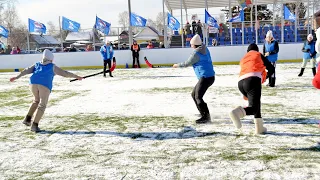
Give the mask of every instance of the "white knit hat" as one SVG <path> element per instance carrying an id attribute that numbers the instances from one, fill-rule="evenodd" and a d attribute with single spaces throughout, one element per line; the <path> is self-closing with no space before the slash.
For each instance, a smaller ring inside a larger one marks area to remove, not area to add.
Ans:
<path id="1" fill-rule="evenodd" d="M 307 36 L 307 39 L 311 38 L 311 40 L 313 40 L 313 36 L 314 35 L 310 34 Z"/>
<path id="2" fill-rule="evenodd" d="M 273 38 L 273 34 L 271 30 L 269 30 L 266 35 L 266 37 L 269 37 Z"/>
<path id="3" fill-rule="evenodd" d="M 52 61 L 54 59 L 54 55 L 53 54 L 50 50 L 46 49 L 43 51 L 43 60 L 48 60 Z"/>
<path id="4" fill-rule="evenodd" d="M 202 43 L 200 36 L 197 34 L 191 39 L 190 44 L 193 45 L 201 45 Z"/>

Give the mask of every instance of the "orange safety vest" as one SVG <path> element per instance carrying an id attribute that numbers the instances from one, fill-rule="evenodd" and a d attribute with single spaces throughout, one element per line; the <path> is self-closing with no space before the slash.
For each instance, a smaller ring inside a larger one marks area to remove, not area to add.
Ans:
<path id="1" fill-rule="evenodd" d="M 138 48 L 138 45 L 133 45 L 133 50 L 138 50 L 139 46 Z"/>
<path id="2" fill-rule="evenodd" d="M 240 64 L 241 69 L 240 74 L 240 76 L 244 75 L 248 73 L 257 72 L 261 72 L 262 78 L 262 82 L 263 84 L 266 80 L 267 72 L 266 73 L 266 68 L 261 57 L 261 55 L 259 52 L 255 51 L 250 51 L 241 59 Z"/>

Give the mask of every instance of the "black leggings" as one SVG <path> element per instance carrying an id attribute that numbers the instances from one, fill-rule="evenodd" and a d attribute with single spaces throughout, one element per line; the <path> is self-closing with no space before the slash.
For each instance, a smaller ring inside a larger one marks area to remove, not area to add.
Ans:
<path id="1" fill-rule="evenodd" d="M 108 60 L 104 60 L 104 70 L 103 68 L 104 72 L 104 76 L 106 73 L 106 67 L 108 64 L 108 68 L 110 71 L 111 65 L 111 59 L 106 59 Z M 111 74 L 111 72 L 108 73 Z"/>
<path id="2" fill-rule="evenodd" d="M 134 68 L 135 62 L 136 60 L 137 62 L 138 68 L 142 68 L 140 66 L 139 58 L 139 54 L 134 54 L 133 57 L 133 61 L 132 68 Z"/>
<path id="3" fill-rule="evenodd" d="M 249 106 L 245 108 L 244 108 L 246 112 L 246 115 L 254 115 L 255 118 L 261 118 L 261 87 L 262 89 L 261 83 L 261 79 L 258 77 L 249 77 L 238 82 L 238 87 L 242 94 L 248 98 Z"/>
<path id="4" fill-rule="evenodd" d="M 213 77 L 205 78 L 200 78 L 198 82 L 194 88 L 192 92 L 192 97 L 197 107 L 201 114 L 202 114 L 203 111 L 208 111 L 208 109 L 206 104 L 203 100 L 203 97 L 209 87 L 214 83 L 215 79 L 214 75 Z"/>

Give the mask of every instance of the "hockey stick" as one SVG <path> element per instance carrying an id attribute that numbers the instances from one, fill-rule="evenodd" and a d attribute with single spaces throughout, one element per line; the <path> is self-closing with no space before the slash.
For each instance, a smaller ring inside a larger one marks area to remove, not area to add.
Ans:
<path id="1" fill-rule="evenodd" d="M 115 67 L 116 69 L 116 60 L 114 56 L 113 59 L 113 63 L 111 68 L 110 69 L 110 70 L 106 70 L 105 73 L 109 73 L 111 71 L 111 72 L 114 71 Z M 102 74 L 105 72 L 104 71 L 97 73 L 82 77 L 85 78 L 92 77 L 97 75 Z M 69 81 L 71 82 L 79 80 L 77 79 L 73 79 L 71 80 Z"/>
<path id="2" fill-rule="evenodd" d="M 153 68 L 164 68 L 173 67 L 171 66 L 155 66 L 150 63 L 146 57 L 144 57 L 144 59 L 146 63 L 148 66 L 148 67 Z"/>
<path id="3" fill-rule="evenodd" d="M 97 75 L 105 73 L 104 72 L 104 71 L 101 72 L 89 75 L 83 77 L 84 79 L 90 77 L 96 76 Z M 71 82 L 79 80 L 77 79 L 73 79 L 71 80 L 69 81 Z M 111 71 L 107 70 L 105 72 L 108 73 Z"/>

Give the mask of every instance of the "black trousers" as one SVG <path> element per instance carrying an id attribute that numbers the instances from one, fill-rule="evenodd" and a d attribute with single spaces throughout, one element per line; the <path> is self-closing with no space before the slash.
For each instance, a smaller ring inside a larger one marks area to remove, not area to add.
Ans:
<path id="1" fill-rule="evenodd" d="M 194 88 L 191 95 L 201 115 L 203 116 L 207 114 L 209 114 L 209 110 L 206 103 L 204 102 L 203 97 L 209 87 L 214 83 L 215 79 L 214 75 L 213 77 L 205 78 L 200 78 L 198 82 Z"/>
<path id="2" fill-rule="evenodd" d="M 133 54 L 133 61 L 132 68 L 134 68 L 135 63 L 137 60 L 137 64 L 140 69 L 141 67 L 140 68 L 139 58 L 139 54 Z"/>
<path id="3" fill-rule="evenodd" d="M 249 77 L 238 82 L 238 87 L 241 93 L 248 98 L 249 106 L 245 108 L 244 108 L 246 112 L 246 115 L 254 115 L 255 118 L 261 118 L 261 88 L 262 90 L 261 79 L 258 77 Z"/>
<path id="4" fill-rule="evenodd" d="M 106 68 L 108 64 L 108 69 L 110 70 L 111 66 L 111 59 L 106 59 L 108 60 L 104 60 L 104 70 L 103 68 L 104 72 L 103 75 L 106 76 Z M 112 75 L 111 71 L 109 71 L 109 73 L 110 77 Z"/>
<path id="5" fill-rule="evenodd" d="M 276 78 L 276 71 L 275 73 L 270 76 L 272 77 L 269 77 L 269 85 L 270 87 L 274 87 L 275 86 Z M 272 63 L 271 61 L 271 63 L 275 68 L 276 70 L 276 62 Z"/>

